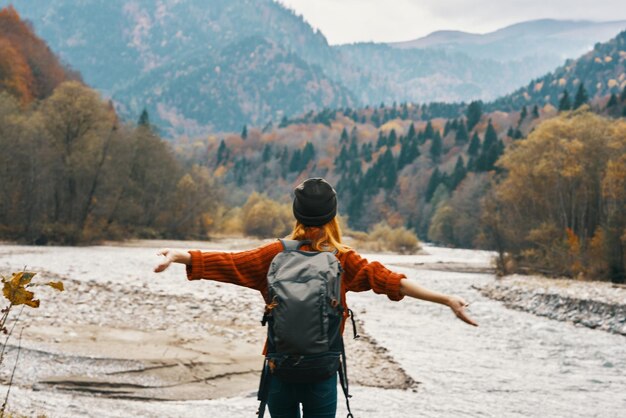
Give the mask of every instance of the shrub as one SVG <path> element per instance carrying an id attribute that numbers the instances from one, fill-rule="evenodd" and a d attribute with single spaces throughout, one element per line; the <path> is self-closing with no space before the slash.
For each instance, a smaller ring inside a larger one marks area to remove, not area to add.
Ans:
<path id="1" fill-rule="evenodd" d="M 281 204 L 272 200 L 266 196 L 255 192 L 251 194 L 247 201 L 242 208 L 241 213 L 242 228 L 245 235 L 253 236 L 258 238 L 281 237 L 286 236 L 292 229 L 294 221 L 290 204 Z"/>
<path id="2" fill-rule="evenodd" d="M 361 234 L 353 237 L 358 240 L 358 245 L 365 249 L 375 251 L 391 251 L 403 254 L 412 254 L 416 252 L 420 249 L 419 242 L 415 234 L 411 231 L 403 227 L 393 228 L 389 226 L 385 221 L 377 224 L 370 230 L 369 234 Z"/>

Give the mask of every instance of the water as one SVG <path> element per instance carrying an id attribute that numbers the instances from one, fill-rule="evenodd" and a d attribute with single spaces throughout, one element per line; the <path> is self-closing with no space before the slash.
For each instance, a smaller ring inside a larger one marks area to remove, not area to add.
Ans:
<path id="1" fill-rule="evenodd" d="M 416 392 L 359 387 L 353 387 L 352 409 L 356 417 L 574 417 L 626 417 L 626 341 L 624 337 L 507 309 L 501 304 L 482 297 L 473 287 L 494 280 L 492 275 L 439 272 L 409 268 L 408 262 L 462 261 L 475 265 L 485 265 L 490 255 L 484 252 L 428 248 L 429 256 L 372 256 L 430 289 L 461 296 L 471 303 L 469 312 L 481 325 L 476 329 L 457 319 L 447 307 L 408 298 L 396 303 L 370 292 L 348 294 L 348 302 L 364 324 L 366 332 L 378 340 L 414 379 L 421 382 Z M 156 248 L 126 247 L 87 247 L 77 248 L 0 246 L 0 271 L 6 273 L 26 267 L 36 270 L 42 269 L 73 278 L 146 286 L 153 291 L 197 295 L 201 297 L 218 291 L 256 298 L 255 292 L 227 285 L 201 285 L 185 281 L 182 266 L 175 266 L 161 275 L 150 273 L 156 261 Z M 49 416 L 128 416 L 249 417 L 255 412 L 256 402 L 251 392 L 234 398 L 191 402 L 144 402 L 89 398 L 65 394 L 49 394 L 14 388 L 13 403 L 34 410 L 41 410 Z M 340 398 L 338 416 L 345 416 L 345 408 Z"/>

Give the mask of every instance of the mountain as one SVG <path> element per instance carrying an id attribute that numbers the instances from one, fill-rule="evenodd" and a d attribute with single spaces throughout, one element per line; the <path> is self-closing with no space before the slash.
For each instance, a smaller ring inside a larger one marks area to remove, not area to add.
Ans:
<path id="1" fill-rule="evenodd" d="M 479 59 L 463 53 L 438 49 L 397 49 L 385 44 L 362 43 L 337 47 L 343 59 L 362 71 L 344 72 L 337 75 L 343 84 L 357 95 L 360 103 L 371 104 L 398 102 L 448 102 L 467 101 L 475 99 L 490 100 L 510 91 L 512 87 L 525 84 L 528 80 L 554 68 L 557 64 L 545 68 L 543 58 L 529 58 L 519 61 L 500 62 L 492 59 Z"/>
<path id="2" fill-rule="evenodd" d="M 347 62 L 355 64 L 357 68 L 368 68 L 372 70 L 364 82 L 357 84 L 350 79 L 339 75 L 340 80 L 355 93 L 362 103 L 373 103 L 397 101 L 429 102 L 482 100 L 489 101 L 508 93 L 516 86 L 527 84 L 528 80 L 541 76 L 562 64 L 565 59 L 577 57 L 591 49 L 594 43 L 607 41 L 626 28 L 626 21 L 607 22 L 567 21 L 545 19 L 515 24 L 484 35 L 457 31 L 438 31 L 418 40 L 385 44 L 359 43 L 335 47 Z"/>
<path id="3" fill-rule="evenodd" d="M 443 49 L 453 52 L 463 52 L 475 57 L 505 61 L 517 60 L 535 56 L 542 56 L 552 61 L 556 59 L 561 60 L 578 56 L 588 51 L 594 43 L 607 41 L 626 28 L 626 20 L 607 22 L 579 21 L 547 19 L 541 19 L 514 24 L 486 34 L 477 34 L 458 31 L 437 31 L 419 39 L 403 42 L 389 43 L 394 48 L 406 49 L 425 48 Z"/>
<path id="4" fill-rule="evenodd" d="M 172 135 L 184 133 L 195 134 L 208 129 L 223 130 L 239 130 L 244 123 L 265 124 L 272 118 L 280 118 L 284 112 L 299 113 L 328 106 L 337 107 L 351 103 L 353 99 L 348 92 L 324 74 L 320 66 L 333 61 L 335 54 L 322 34 L 314 30 L 298 16 L 272 0 L 193 0 L 185 1 L 113 0 L 105 2 L 86 0 L 79 2 L 64 0 L 14 0 L 13 5 L 32 22 L 36 30 L 64 59 L 82 72 L 86 82 L 113 97 L 126 117 L 136 118 L 145 106 L 152 116 L 152 120 Z M 249 42 L 255 42 L 263 51 L 255 57 L 242 52 L 255 53 Z M 288 74 L 283 78 L 277 77 L 272 81 L 256 79 L 273 74 Z M 221 67 L 225 69 L 221 76 L 215 77 Z M 191 126 L 197 128 L 190 131 L 179 128 Z"/>
<path id="5" fill-rule="evenodd" d="M 136 119 L 145 107 L 151 119 L 166 136 L 196 136 L 217 131 L 240 131 L 244 124 L 262 126 L 301 114 L 325 109 L 398 102 L 489 101 L 505 94 L 563 63 L 563 53 L 555 53 L 559 46 L 569 55 L 569 44 L 585 49 L 621 23 L 595 24 L 588 22 L 537 21 L 510 26 L 487 36 L 451 32 L 433 34 L 428 41 L 433 47 L 418 48 L 395 45 L 363 43 L 330 47 L 322 33 L 315 30 L 301 17 L 273 0 L 112 0 L 105 2 L 93 0 L 13 0 L 16 9 L 32 22 L 34 28 L 63 59 L 81 72 L 86 82 L 114 100 L 119 113 L 127 119 Z"/>
<path id="6" fill-rule="evenodd" d="M 549 105 L 557 107 L 565 91 L 567 91 L 573 105 L 577 91 L 582 83 L 589 99 L 600 98 L 613 94 L 621 94 L 626 88 L 626 30 L 607 42 L 596 44 L 593 50 L 574 60 L 569 60 L 563 65 L 551 72 L 530 82 L 527 86 L 521 88 L 510 94 L 500 98 L 487 105 L 488 109 L 508 110 L 519 109 L 523 106 L 532 105 L 544 106 Z"/>
<path id="7" fill-rule="evenodd" d="M 264 125 L 273 120 L 279 120 L 286 116 L 285 110 L 302 113 L 326 107 L 341 107 L 351 105 L 354 101 L 350 92 L 338 83 L 323 75 L 319 68 L 311 65 L 298 56 L 261 37 L 251 37 L 230 45 L 217 55 L 207 54 L 187 57 L 179 60 L 176 66 L 162 66 L 137 79 L 114 95 L 123 114 L 135 114 L 144 107 L 153 115 L 152 122 L 159 126 L 169 127 L 165 133 L 171 136 L 183 132 L 189 136 L 199 136 L 208 130 L 212 131 L 223 130 L 239 131 L 246 122 L 258 125 Z"/>

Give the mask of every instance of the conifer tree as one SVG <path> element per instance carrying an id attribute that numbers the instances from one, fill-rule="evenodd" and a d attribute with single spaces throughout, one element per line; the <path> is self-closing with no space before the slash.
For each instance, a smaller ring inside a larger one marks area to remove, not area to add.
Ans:
<path id="1" fill-rule="evenodd" d="M 301 158 L 301 163 L 299 168 L 299 172 L 305 169 L 309 162 L 315 158 L 315 149 L 313 143 L 309 142 L 308 140 L 302 151 Z"/>
<path id="2" fill-rule="evenodd" d="M 289 170 L 289 153 L 288 148 L 289 147 L 285 146 L 280 157 L 280 161 L 281 175 L 282 178 L 286 178 Z"/>
<path id="3" fill-rule="evenodd" d="M 361 150 L 361 155 L 363 160 L 368 163 L 372 161 L 372 149 L 371 144 L 372 143 L 368 142 L 362 145 Z"/>
<path id="4" fill-rule="evenodd" d="M 392 129 L 389 134 L 388 138 L 387 139 L 387 146 L 390 147 L 394 147 L 396 144 L 397 140 L 397 136 L 395 130 L 396 129 Z"/>
<path id="5" fill-rule="evenodd" d="M 376 150 L 377 150 L 387 145 L 387 140 L 382 131 L 383 130 L 379 131 L 379 134 L 376 145 Z"/>
<path id="6" fill-rule="evenodd" d="M 482 148 L 483 153 L 487 151 L 490 148 L 497 143 L 498 139 L 497 133 L 496 132 L 492 124 L 491 120 L 489 120 L 487 129 L 486 130 Z"/>
<path id="7" fill-rule="evenodd" d="M 289 172 L 300 172 L 301 158 L 301 152 L 298 148 L 298 150 L 295 150 L 292 156 L 291 160 L 289 164 Z"/>
<path id="8" fill-rule="evenodd" d="M 262 155 L 262 160 L 263 162 L 267 162 L 270 160 L 271 156 L 271 146 L 268 142 L 267 144 L 265 144 Z"/>
<path id="9" fill-rule="evenodd" d="M 426 191 L 425 199 L 429 203 L 432 198 L 435 191 L 441 182 L 441 174 L 438 167 L 436 167 L 434 171 L 432 172 Z"/>
<path id="10" fill-rule="evenodd" d="M 341 133 L 340 140 L 340 144 L 346 144 L 348 141 L 348 134 L 345 127 L 344 127 Z"/>
<path id="11" fill-rule="evenodd" d="M 513 138 L 515 134 L 515 133 L 512 126 L 511 125 L 507 131 L 507 136 L 511 138 Z"/>
<path id="12" fill-rule="evenodd" d="M 527 116 L 527 110 L 526 106 L 523 106 L 520 114 L 520 118 L 518 122 L 518 125 L 520 125 Z"/>
<path id="13" fill-rule="evenodd" d="M 467 126 L 468 132 L 472 130 L 480 120 L 482 116 L 482 101 L 474 101 L 469 104 L 466 112 L 467 120 Z"/>
<path id="14" fill-rule="evenodd" d="M 533 106 L 532 115 L 534 119 L 539 118 L 539 110 L 537 105 L 536 104 Z"/>
<path id="15" fill-rule="evenodd" d="M 411 123 L 411 124 L 408 131 L 407 135 L 407 139 L 411 140 L 416 137 L 416 131 L 413 123 Z"/>
<path id="16" fill-rule="evenodd" d="M 420 145 L 425 143 L 426 139 L 424 132 L 425 131 L 420 131 L 417 135 L 418 142 Z"/>
<path id="17" fill-rule="evenodd" d="M 465 177 L 467 173 L 464 162 L 463 158 L 459 154 L 452 176 L 452 182 L 450 190 L 454 190 L 461 182 Z"/>
<path id="18" fill-rule="evenodd" d="M 607 104 L 607 109 L 611 108 L 618 105 L 618 100 L 616 95 L 614 94 L 616 93 L 612 93 L 609 100 Z"/>
<path id="19" fill-rule="evenodd" d="M 229 150 L 226 145 L 223 139 L 222 139 L 218 148 L 216 160 L 218 166 L 223 163 L 228 159 L 229 154 Z"/>
<path id="20" fill-rule="evenodd" d="M 345 145 L 343 145 L 341 149 L 340 154 L 336 157 L 335 162 L 335 170 L 336 172 L 340 172 L 344 171 L 347 167 L 347 163 L 349 159 L 349 155 Z"/>
<path id="21" fill-rule="evenodd" d="M 137 123 L 140 126 L 149 127 L 150 125 L 149 115 L 146 109 L 147 108 L 144 108 L 141 113 Z"/>
<path id="22" fill-rule="evenodd" d="M 589 98 L 583 83 L 581 82 L 575 97 L 574 106 L 573 104 L 573 109 L 577 109 L 584 104 L 587 103 Z"/>
<path id="23" fill-rule="evenodd" d="M 356 126 L 353 126 L 350 136 L 351 140 L 355 140 L 354 141 L 358 140 L 358 131 Z"/>
<path id="24" fill-rule="evenodd" d="M 564 91 L 559 103 L 558 111 L 566 111 L 571 110 L 571 103 L 567 89 L 565 90 Z"/>
<path id="25" fill-rule="evenodd" d="M 434 162 L 438 162 L 440 160 L 442 152 L 443 146 L 441 137 L 439 133 L 439 131 L 436 131 L 432 138 L 430 151 L 431 157 Z"/>
<path id="26" fill-rule="evenodd" d="M 458 125 L 458 130 L 457 128 L 455 142 L 458 144 L 463 144 L 467 142 L 469 138 L 469 135 L 464 121 L 461 121 Z"/>
<path id="27" fill-rule="evenodd" d="M 384 178 L 383 187 L 387 190 L 391 190 L 395 186 L 397 179 L 397 169 L 393 155 L 390 148 L 388 147 L 385 153 L 382 158 L 383 158 L 383 170 Z"/>
<path id="28" fill-rule="evenodd" d="M 468 154 L 473 157 L 477 156 L 480 149 L 481 142 L 477 132 L 475 132 L 470 142 L 470 144 L 468 148 Z"/>
<path id="29" fill-rule="evenodd" d="M 377 110 L 375 109 L 370 119 L 373 125 L 377 128 L 381 127 L 380 126 L 380 117 Z"/>
<path id="30" fill-rule="evenodd" d="M 349 153 L 349 159 L 354 160 L 358 158 L 358 153 L 359 155 L 357 141 L 355 137 L 353 137 L 350 142 Z"/>
<path id="31" fill-rule="evenodd" d="M 434 130 L 431 122 L 430 119 L 427 123 L 427 124 L 424 131 L 424 137 L 425 139 L 429 139 L 433 138 L 434 134 Z"/>
<path id="32" fill-rule="evenodd" d="M 409 117 L 408 111 L 408 107 L 405 101 L 402 105 L 402 109 L 401 118 L 403 120 L 407 120 Z"/>
<path id="33" fill-rule="evenodd" d="M 467 166 L 467 171 L 470 172 L 476 171 L 476 165 L 475 160 L 473 156 L 470 156 Z"/>
<path id="34" fill-rule="evenodd" d="M 248 135 L 247 127 L 248 126 L 244 124 L 241 134 L 241 138 L 244 140 L 246 140 Z"/>

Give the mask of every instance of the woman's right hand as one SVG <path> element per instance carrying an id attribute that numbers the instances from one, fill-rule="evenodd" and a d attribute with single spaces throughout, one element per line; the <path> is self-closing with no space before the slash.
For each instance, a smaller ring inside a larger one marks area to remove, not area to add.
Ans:
<path id="1" fill-rule="evenodd" d="M 191 257 L 189 253 L 176 250 L 172 250 L 168 248 L 158 251 L 157 255 L 165 257 L 154 269 L 154 272 L 161 272 L 167 269 L 173 262 L 185 264 L 190 264 L 191 260 Z"/>

